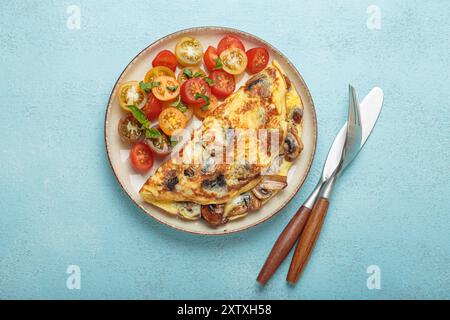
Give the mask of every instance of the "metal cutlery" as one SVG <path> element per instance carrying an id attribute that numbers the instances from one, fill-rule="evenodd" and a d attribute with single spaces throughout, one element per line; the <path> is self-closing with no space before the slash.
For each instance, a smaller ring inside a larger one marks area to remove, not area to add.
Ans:
<path id="1" fill-rule="evenodd" d="M 329 151 L 319 182 L 305 202 L 290 221 L 276 241 L 266 261 L 259 274 L 257 279 L 261 284 L 265 284 L 288 254 L 301 234 L 301 238 L 294 254 L 287 280 L 292 283 L 296 282 L 307 260 L 318 235 L 326 213 L 328 209 L 329 200 L 336 178 L 356 156 L 365 143 L 373 128 L 381 111 L 383 100 L 383 93 L 381 89 L 376 87 L 370 92 L 359 106 L 356 90 L 350 85 L 349 119 L 337 135 Z"/>

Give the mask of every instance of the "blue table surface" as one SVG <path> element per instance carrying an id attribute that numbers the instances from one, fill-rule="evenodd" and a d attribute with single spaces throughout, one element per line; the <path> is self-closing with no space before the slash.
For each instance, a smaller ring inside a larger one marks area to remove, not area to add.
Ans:
<path id="1" fill-rule="evenodd" d="M 0 298 L 124 299 L 129 298 L 173 299 L 255 298 L 260 299 L 363 299 L 450 298 L 450 77 L 450 3 L 446 1 L 389 1 L 375 0 L 317 1 L 229 1 L 224 9 L 222 1 L 173 1 L 170 7 L 163 1 L 12 1 L 3 4 L 0 13 L 0 96 L 2 115 L 0 119 Z M 105 107 L 111 90 L 120 73 L 136 53 L 153 41 L 177 30 L 201 25 L 219 25 L 233 27 L 255 34 L 276 46 L 298 67 L 309 87 L 316 106 L 319 125 L 318 147 L 312 169 L 303 188 L 283 211 L 268 222 L 245 232 L 223 237 L 195 236 L 168 228 L 140 212 L 122 191 L 112 173 L 106 157 L 103 132 Z M 375 84 L 385 90 L 385 104 L 377 126 L 363 151 L 338 183 L 320 239 L 298 285 L 292 288 L 284 280 L 288 267 L 287 261 L 264 289 L 254 280 L 276 237 L 314 186 L 332 140 L 345 119 L 349 83 L 355 84 L 362 98 Z M 81 290 L 68 290 L 66 269 L 71 264 L 81 268 Z M 378 265 L 381 271 L 381 289 L 369 290 L 366 284 L 369 265 Z M 81 11 L 81 28 L 72 30 L 66 27 L 69 5 L 78 5 Z M 366 26 L 369 5 L 377 5 L 381 13 L 381 29 L 370 29 Z"/>

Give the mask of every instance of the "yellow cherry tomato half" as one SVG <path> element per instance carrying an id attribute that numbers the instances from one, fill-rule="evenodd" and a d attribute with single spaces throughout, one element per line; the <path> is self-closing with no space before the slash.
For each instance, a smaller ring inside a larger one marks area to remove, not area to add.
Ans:
<path id="1" fill-rule="evenodd" d="M 238 48 L 231 48 L 224 51 L 220 54 L 220 58 L 223 66 L 223 70 L 230 74 L 236 75 L 240 74 L 244 72 L 247 66 L 248 60 L 246 53 L 242 50 Z"/>
<path id="2" fill-rule="evenodd" d="M 206 72 L 200 68 L 196 66 L 189 66 L 191 67 L 186 67 L 181 70 L 180 71 L 177 77 L 177 79 L 181 86 L 185 81 L 187 81 L 189 79 L 194 77 L 195 76 L 202 76 L 202 77 L 206 76 Z M 190 75 L 190 77 L 187 76 Z"/>
<path id="3" fill-rule="evenodd" d="M 179 95 L 180 91 L 180 86 L 178 82 L 175 78 L 167 76 L 160 76 L 155 78 L 153 82 L 159 84 L 151 89 L 153 94 L 159 101 L 166 101 L 174 99 Z"/>
<path id="4" fill-rule="evenodd" d="M 117 95 L 119 102 L 120 106 L 126 111 L 130 111 L 127 106 L 130 105 L 134 105 L 141 109 L 144 106 L 146 99 L 147 94 L 140 87 L 138 81 L 129 81 L 120 85 Z"/>
<path id="5" fill-rule="evenodd" d="M 187 122 L 185 117 L 183 113 L 178 109 L 174 107 L 170 107 L 163 110 L 159 116 L 158 120 L 159 126 L 163 132 L 167 135 L 171 136 L 176 130 L 183 129 L 186 127 Z"/>
<path id="6" fill-rule="evenodd" d="M 175 49 L 175 53 L 178 63 L 184 66 L 189 66 L 196 65 L 200 63 L 203 57 L 203 48 L 201 44 L 197 39 L 190 37 L 183 37 L 177 44 Z"/>
<path id="7" fill-rule="evenodd" d="M 175 78 L 175 75 L 173 71 L 167 67 L 163 66 L 158 66 L 149 70 L 146 74 L 144 78 L 144 82 L 148 83 L 150 82 L 154 82 L 155 79 L 160 76 L 168 76 L 174 78 Z"/>
<path id="8" fill-rule="evenodd" d="M 192 118 L 194 114 L 194 108 L 190 106 L 185 106 L 183 103 L 184 108 L 176 108 L 179 109 L 183 113 L 186 119 L 186 122 L 189 122 Z M 162 101 L 162 109 L 165 109 L 171 107 L 175 107 L 180 104 L 180 96 L 178 96 L 178 98 L 166 101 Z"/>

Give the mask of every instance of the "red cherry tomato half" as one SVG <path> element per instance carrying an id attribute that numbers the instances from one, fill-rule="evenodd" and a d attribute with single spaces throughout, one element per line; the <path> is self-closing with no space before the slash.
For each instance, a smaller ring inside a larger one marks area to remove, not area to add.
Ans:
<path id="1" fill-rule="evenodd" d="M 130 152 L 130 156 L 131 164 L 134 170 L 141 173 L 144 173 L 150 170 L 153 165 L 153 155 L 149 146 L 143 142 L 139 142 L 134 145 Z"/>
<path id="2" fill-rule="evenodd" d="M 238 48 L 245 52 L 245 48 L 243 42 L 242 44 L 241 40 L 236 37 L 231 35 L 228 35 L 223 38 L 220 41 L 217 48 L 217 53 L 220 55 L 224 50 L 232 48 Z"/>
<path id="3" fill-rule="evenodd" d="M 157 119 L 162 110 L 162 102 L 157 99 L 153 94 L 154 93 L 149 93 L 148 96 L 147 101 L 145 105 L 142 109 L 142 110 L 146 115 L 146 116 L 149 120 L 153 121 Z"/>
<path id="4" fill-rule="evenodd" d="M 192 78 L 182 84 L 181 90 L 181 98 L 183 102 L 189 105 L 205 105 L 207 101 L 205 98 L 198 96 L 200 95 L 205 96 L 209 98 L 211 95 L 211 91 L 209 86 L 207 82 L 201 78 Z"/>
<path id="5" fill-rule="evenodd" d="M 215 70 L 210 74 L 210 78 L 213 80 L 213 86 L 211 87 L 211 91 L 214 95 L 220 99 L 224 99 L 233 93 L 235 89 L 235 81 L 234 76 L 222 70 Z"/>
<path id="6" fill-rule="evenodd" d="M 269 54 L 266 48 L 260 47 L 258 48 L 253 48 L 247 51 L 246 53 L 248 61 L 247 67 L 247 71 L 251 74 L 257 73 L 263 70 L 268 65 L 269 59 Z"/>
<path id="7" fill-rule="evenodd" d="M 211 46 L 209 46 L 206 51 L 203 58 L 205 66 L 211 71 L 215 69 L 217 58 L 218 60 L 218 54 L 217 49 Z"/>
<path id="8" fill-rule="evenodd" d="M 172 70 L 173 71 L 175 71 L 177 66 L 177 61 L 176 57 L 171 51 L 167 50 L 162 50 L 164 51 L 159 52 L 152 62 L 152 66 L 155 67 L 160 66 L 164 66 Z"/>

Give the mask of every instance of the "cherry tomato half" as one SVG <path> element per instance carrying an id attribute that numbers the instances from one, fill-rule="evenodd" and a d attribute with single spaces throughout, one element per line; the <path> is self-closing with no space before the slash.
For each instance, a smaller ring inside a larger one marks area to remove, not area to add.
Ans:
<path id="1" fill-rule="evenodd" d="M 182 104 L 186 108 L 178 108 L 177 106 L 179 105 L 181 97 L 179 95 L 178 97 L 172 100 L 166 101 L 162 101 L 162 110 L 163 110 L 170 107 L 175 107 L 181 111 L 184 115 L 186 119 L 186 122 L 189 122 L 192 118 L 194 114 L 194 112 L 193 107 Z"/>
<path id="2" fill-rule="evenodd" d="M 147 101 L 145 105 L 142 109 L 142 110 L 146 115 L 147 119 L 153 121 L 157 119 L 162 110 L 162 102 L 156 98 L 153 94 L 154 93 L 149 93 L 148 96 Z"/>
<path id="3" fill-rule="evenodd" d="M 128 114 L 124 116 L 119 120 L 118 127 L 119 136 L 123 142 L 129 144 L 133 144 L 139 140 L 143 135 L 143 131 L 140 124 L 134 117 L 134 116 L 128 113 Z"/>
<path id="4" fill-rule="evenodd" d="M 157 130 L 162 134 L 158 137 L 152 138 L 145 138 L 144 141 L 150 148 L 156 156 L 157 155 L 164 156 L 170 154 L 173 148 L 170 142 L 170 138 L 166 135 L 163 133 L 161 129 L 158 129 L 158 125 L 152 127 Z"/>
<path id="5" fill-rule="evenodd" d="M 175 71 L 177 66 L 177 61 L 176 57 L 171 51 L 167 50 L 162 50 L 164 51 L 159 52 L 156 56 L 152 62 L 152 66 L 155 67 L 160 66 L 164 66 L 168 68 L 173 71 Z"/>
<path id="6" fill-rule="evenodd" d="M 133 147 L 130 152 L 130 156 L 131 164 L 134 170 L 141 173 L 144 173 L 150 170 L 153 165 L 153 156 L 151 150 L 148 145 L 142 142 L 137 142 Z"/>
<path id="7" fill-rule="evenodd" d="M 146 74 L 144 80 L 146 83 L 154 82 L 155 79 L 160 76 L 167 76 L 175 78 L 175 75 L 173 71 L 167 67 L 163 66 L 158 66 L 149 70 Z"/>
<path id="8" fill-rule="evenodd" d="M 184 103 L 190 105 L 205 105 L 207 101 L 205 98 L 199 96 L 199 95 L 208 97 L 209 98 L 211 94 L 210 88 L 208 84 L 204 79 L 200 78 L 192 78 L 182 84 L 181 90 L 181 98 Z"/>
<path id="9" fill-rule="evenodd" d="M 129 105 L 135 105 L 139 108 L 142 108 L 145 103 L 145 101 L 147 94 L 140 87 L 138 81 L 129 81 L 120 85 L 117 96 L 118 96 L 119 103 L 122 108 L 127 111 L 131 111 L 126 107 Z"/>
<path id="10" fill-rule="evenodd" d="M 187 122 L 185 117 L 183 113 L 178 109 L 174 107 L 170 107 L 163 110 L 159 116 L 158 120 L 159 126 L 166 135 L 170 136 L 177 130 L 185 128 Z"/>
<path id="11" fill-rule="evenodd" d="M 180 71 L 177 77 L 179 84 L 182 84 L 189 79 L 195 76 L 195 75 L 199 76 L 206 76 L 206 75 L 205 71 L 200 68 L 196 66 L 189 66 L 191 67 L 186 67 L 181 70 Z M 187 76 L 186 73 L 189 73 L 193 76 L 189 77 Z"/>
<path id="12" fill-rule="evenodd" d="M 217 51 L 219 55 L 224 51 L 231 48 L 238 48 L 245 52 L 245 48 L 244 45 L 240 39 L 236 37 L 231 35 L 226 35 L 228 36 L 223 37 L 220 41 L 217 48 Z"/>
<path id="13" fill-rule="evenodd" d="M 213 85 L 211 88 L 211 92 L 220 99 L 224 99 L 233 93 L 235 89 L 235 81 L 234 76 L 222 70 L 214 70 L 210 75 L 210 77 L 213 81 Z"/>
<path id="14" fill-rule="evenodd" d="M 211 46 L 209 46 L 205 52 L 203 58 L 205 66 L 211 71 L 215 69 L 216 65 L 216 62 L 219 56 L 218 55 L 217 49 Z"/>
<path id="15" fill-rule="evenodd" d="M 202 58 L 203 52 L 203 48 L 201 44 L 197 39 L 190 37 L 183 37 L 177 44 L 175 50 L 175 54 L 178 61 L 182 66 L 190 66 L 199 64 Z"/>
<path id="16" fill-rule="evenodd" d="M 247 57 L 244 51 L 239 48 L 229 48 L 224 51 L 220 54 L 220 58 L 223 66 L 223 70 L 231 74 L 236 75 L 240 74 L 244 72 L 247 66 Z"/>
<path id="17" fill-rule="evenodd" d="M 202 120 L 211 114 L 212 111 L 218 106 L 218 102 L 217 98 L 213 95 L 211 95 L 210 98 L 210 102 L 208 106 L 206 107 L 199 105 L 194 106 L 194 112 L 197 117 L 198 118 Z"/>
<path id="18" fill-rule="evenodd" d="M 175 98 L 179 95 L 180 89 L 180 88 L 179 84 L 177 80 L 171 77 L 167 76 L 160 76 L 155 79 L 154 82 L 159 83 L 159 85 L 152 88 L 152 92 L 153 94 L 158 100 L 163 101 L 167 101 Z"/>
<path id="19" fill-rule="evenodd" d="M 266 48 L 260 47 L 256 48 L 253 48 L 247 51 L 246 53 L 248 61 L 247 67 L 247 71 L 251 74 L 257 73 L 263 70 L 268 65 L 269 59 L 269 54 Z"/>

